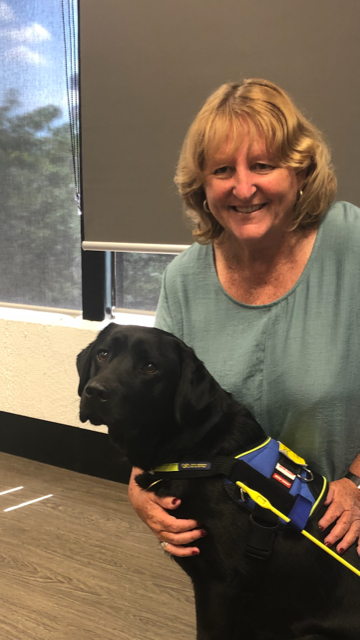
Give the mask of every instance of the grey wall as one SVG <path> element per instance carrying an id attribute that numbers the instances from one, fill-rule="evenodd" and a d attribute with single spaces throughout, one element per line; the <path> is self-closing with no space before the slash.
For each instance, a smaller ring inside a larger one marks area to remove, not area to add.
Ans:
<path id="1" fill-rule="evenodd" d="M 178 154 L 187 128 L 208 95 L 222 83 L 249 77 L 261 77 L 271 80 L 287 90 L 301 109 L 324 133 L 330 144 L 339 181 L 338 197 L 360 205 L 360 85 L 359 80 L 360 46 L 360 1 L 354 0 L 80 0 L 81 90 L 83 185 L 86 240 L 139 243 L 189 244 L 191 237 L 183 222 L 180 203 L 173 181 Z"/>

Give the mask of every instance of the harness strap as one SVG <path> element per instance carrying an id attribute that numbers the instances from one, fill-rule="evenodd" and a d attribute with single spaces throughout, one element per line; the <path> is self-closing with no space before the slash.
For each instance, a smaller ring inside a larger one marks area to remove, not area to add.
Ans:
<path id="1" fill-rule="evenodd" d="M 301 496 L 294 496 L 289 493 L 275 480 L 266 477 L 243 460 L 224 456 L 217 456 L 204 462 L 187 462 L 164 465 L 157 467 L 154 473 L 154 482 L 160 480 L 182 478 L 180 479 L 206 477 L 221 475 L 226 476 L 231 482 L 235 483 L 239 480 L 257 492 L 266 495 L 268 499 L 276 508 L 287 516 L 298 530 L 304 528 L 312 508 L 312 503 Z"/>
<path id="2" fill-rule="evenodd" d="M 312 504 L 303 495 L 298 495 L 296 499 L 295 503 L 293 507 L 288 515 L 292 526 L 298 531 L 301 532 L 305 527 L 309 518 L 312 508 Z"/>
<path id="3" fill-rule="evenodd" d="M 215 476 L 220 474 L 229 475 L 233 468 L 237 462 L 236 458 L 225 456 L 216 456 L 204 461 L 195 461 L 164 464 L 155 468 L 154 473 L 154 479 L 168 477 L 173 479 L 178 478 L 182 479 Z"/>

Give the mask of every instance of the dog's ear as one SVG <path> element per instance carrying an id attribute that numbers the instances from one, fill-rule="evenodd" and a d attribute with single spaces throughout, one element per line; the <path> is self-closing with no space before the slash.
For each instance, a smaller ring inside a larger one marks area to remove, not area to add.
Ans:
<path id="1" fill-rule="evenodd" d="M 178 423 L 182 424 L 187 423 L 197 423 L 204 418 L 208 419 L 212 412 L 218 411 L 221 401 L 221 389 L 218 384 L 208 371 L 204 365 L 197 357 L 192 349 L 185 345 L 181 344 L 181 352 L 182 364 L 180 380 L 175 395 L 175 417 Z"/>
<path id="2" fill-rule="evenodd" d="M 92 361 L 92 352 L 93 348 L 97 343 L 103 339 L 107 338 L 114 331 L 120 327 L 115 323 L 110 323 L 99 333 L 95 341 L 91 343 L 79 353 L 76 360 L 76 364 L 78 372 L 80 379 L 78 389 L 78 394 L 80 398 L 86 385 L 90 378 L 91 367 Z"/>
<path id="3" fill-rule="evenodd" d="M 78 395 L 81 397 L 85 387 L 90 378 L 90 372 L 92 360 L 92 349 L 95 342 L 93 342 L 90 344 L 78 354 L 76 361 L 77 368 L 80 379 L 78 389 Z"/>

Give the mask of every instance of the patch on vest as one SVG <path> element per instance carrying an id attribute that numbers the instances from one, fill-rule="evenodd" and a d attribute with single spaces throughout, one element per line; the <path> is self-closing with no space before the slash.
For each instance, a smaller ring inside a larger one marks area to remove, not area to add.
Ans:
<path id="1" fill-rule="evenodd" d="M 271 477 L 281 483 L 289 489 L 291 488 L 292 484 L 292 482 L 291 482 L 282 476 L 277 473 L 274 473 Z"/>
<path id="2" fill-rule="evenodd" d="M 279 442 L 279 450 L 282 454 L 295 463 L 301 465 L 306 465 L 306 463 L 304 459 L 292 451 L 285 445 L 283 443 Z"/>

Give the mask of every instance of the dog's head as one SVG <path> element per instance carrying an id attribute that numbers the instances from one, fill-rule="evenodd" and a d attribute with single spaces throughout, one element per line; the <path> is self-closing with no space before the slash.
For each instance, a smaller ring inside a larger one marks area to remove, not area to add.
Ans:
<path id="1" fill-rule="evenodd" d="M 222 390 L 190 348 L 172 334 L 156 329 L 133 326 L 120 326 L 113 323 L 105 328 L 91 344 L 78 355 L 77 366 L 80 377 L 78 392 L 80 397 L 80 418 L 82 422 L 89 421 L 96 425 L 107 424 L 112 440 L 122 448 L 134 466 L 150 469 L 161 461 L 162 455 L 176 455 L 180 452 L 175 450 L 195 443 L 199 431 L 216 417 L 228 395 Z"/>

